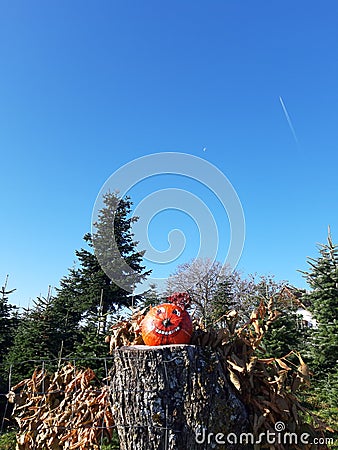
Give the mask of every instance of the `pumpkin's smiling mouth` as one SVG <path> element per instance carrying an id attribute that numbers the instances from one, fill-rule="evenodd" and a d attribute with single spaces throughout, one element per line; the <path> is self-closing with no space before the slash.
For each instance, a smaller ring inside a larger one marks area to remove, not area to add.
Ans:
<path id="1" fill-rule="evenodd" d="M 165 335 L 170 335 L 180 330 L 180 326 L 177 326 L 175 329 L 167 331 L 166 330 L 162 330 L 158 328 L 155 328 L 155 332 L 158 334 Z"/>

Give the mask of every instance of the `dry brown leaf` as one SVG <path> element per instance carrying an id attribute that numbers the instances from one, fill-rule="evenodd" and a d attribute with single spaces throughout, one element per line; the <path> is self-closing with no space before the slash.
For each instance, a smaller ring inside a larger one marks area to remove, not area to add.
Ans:
<path id="1" fill-rule="evenodd" d="M 286 369 L 288 371 L 292 369 L 281 359 L 277 358 L 276 358 L 275 360 L 281 368 Z"/>
<path id="2" fill-rule="evenodd" d="M 234 363 L 229 359 L 228 360 L 228 364 L 230 364 L 232 368 L 233 369 L 237 371 L 238 372 L 243 373 L 245 369 L 244 368 L 239 366 Z"/>
<path id="3" fill-rule="evenodd" d="M 257 357 L 251 357 L 249 363 L 246 364 L 246 367 L 247 373 L 251 373 L 256 364 L 257 360 Z"/>
<path id="4" fill-rule="evenodd" d="M 232 383 L 238 391 L 241 391 L 241 384 L 239 379 L 235 373 L 231 370 L 229 368 L 230 379 Z"/>

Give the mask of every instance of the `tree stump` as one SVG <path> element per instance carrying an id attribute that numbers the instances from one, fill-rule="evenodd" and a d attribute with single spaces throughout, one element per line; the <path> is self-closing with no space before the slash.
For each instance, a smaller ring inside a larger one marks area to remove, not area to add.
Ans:
<path id="1" fill-rule="evenodd" d="M 237 449 L 244 448 L 243 444 L 223 442 L 220 433 L 225 436 L 239 436 L 249 430 L 246 408 L 235 394 L 232 384 L 227 380 L 216 352 L 209 348 L 190 345 L 167 345 L 154 347 L 142 346 L 124 347 L 115 351 L 113 366 L 111 370 L 111 384 L 113 412 L 122 450 L 182 450 Z"/>

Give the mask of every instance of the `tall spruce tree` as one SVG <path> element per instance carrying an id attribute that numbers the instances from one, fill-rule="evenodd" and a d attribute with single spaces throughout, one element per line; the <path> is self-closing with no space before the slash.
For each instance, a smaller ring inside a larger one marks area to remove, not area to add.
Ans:
<path id="1" fill-rule="evenodd" d="M 96 232 L 92 235 L 88 233 L 83 237 L 89 248 L 76 251 L 79 266 L 71 269 L 68 275 L 62 279 L 53 306 L 54 313 L 65 320 L 58 320 L 62 327 L 62 356 L 64 357 L 86 347 L 86 329 L 88 333 L 87 340 L 93 343 L 91 348 L 95 354 L 102 350 L 102 339 L 107 327 L 107 318 L 109 314 L 114 313 L 124 306 L 128 306 L 138 301 L 138 296 L 133 296 L 131 290 L 135 286 L 151 273 L 142 266 L 143 253 L 137 250 L 137 242 L 133 240 L 132 225 L 138 217 L 131 217 L 132 202 L 129 197 L 121 198 L 115 193 L 106 193 L 103 198 L 104 206 L 99 212 L 98 219 L 95 224 Z M 111 273 L 123 279 L 122 287 L 116 283 L 117 279 L 108 277 Z M 93 322 L 93 318 L 97 318 L 97 333 Z M 129 290 L 123 289 L 123 286 L 130 286 Z M 129 269 L 125 270 L 125 262 Z M 104 271 L 101 265 L 104 261 Z M 96 339 L 96 344 L 92 341 Z"/>
<path id="2" fill-rule="evenodd" d="M 93 235 L 86 233 L 84 239 L 89 248 L 76 251 L 80 268 L 71 270 L 68 276 L 62 279 L 57 297 L 64 299 L 65 297 L 73 299 L 74 310 L 82 314 L 88 311 L 106 313 L 113 312 L 123 306 L 130 306 L 132 299 L 131 292 L 134 286 L 143 280 L 151 271 L 145 271 L 142 262 L 144 252 L 137 251 L 136 247 L 138 243 L 133 240 L 132 225 L 138 218 L 130 216 L 132 203 L 129 197 L 122 199 L 115 193 L 108 193 L 103 196 L 104 206 L 99 212 L 98 219 L 95 224 L 96 230 Z M 122 260 L 128 267 L 128 272 L 120 268 Z M 120 281 L 115 278 L 110 278 L 111 273 L 122 279 L 122 283 L 116 284 Z M 129 286 L 129 290 L 123 289 L 123 286 Z"/>
<path id="3" fill-rule="evenodd" d="M 338 246 L 333 243 L 329 229 L 327 244 L 320 244 L 318 248 L 320 256 L 317 258 L 308 258 L 308 263 L 311 269 L 307 272 L 302 272 L 311 289 L 305 298 L 309 302 L 311 311 L 317 323 L 311 334 L 309 352 L 311 366 L 316 376 L 321 378 L 325 374 L 333 372 L 336 368 L 338 360 Z"/>

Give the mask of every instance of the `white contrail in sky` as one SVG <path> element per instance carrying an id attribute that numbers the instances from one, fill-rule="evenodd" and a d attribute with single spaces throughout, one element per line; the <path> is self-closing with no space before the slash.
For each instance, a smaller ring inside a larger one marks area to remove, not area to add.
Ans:
<path id="1" fill-rule="evenodd" d="M 279 99 L 285 115 L 288 123 L 293 135 L 296 142 L 298 145 L 298 139 L 293 126 L 289 115 L 282 98 L 283 97 L 279 96 Z"/>

